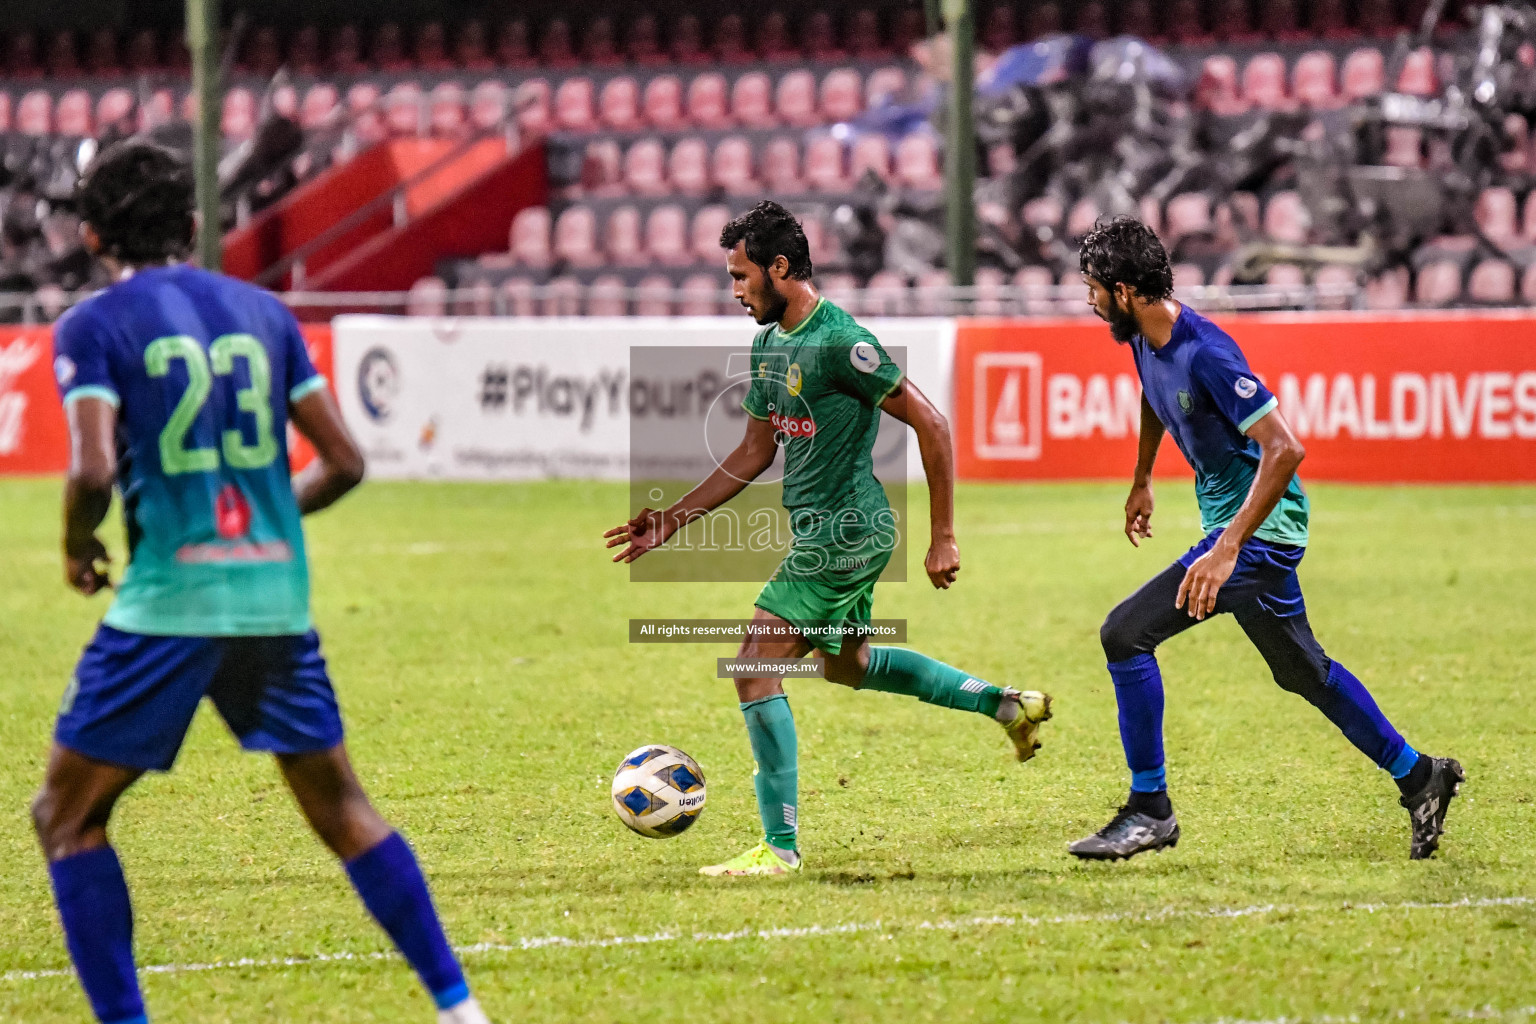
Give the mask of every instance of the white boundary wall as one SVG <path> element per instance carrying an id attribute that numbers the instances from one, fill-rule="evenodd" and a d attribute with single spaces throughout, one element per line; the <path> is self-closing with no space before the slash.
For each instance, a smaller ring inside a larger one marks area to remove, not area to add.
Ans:
<path id="1" fill-rule="evenodd" d="M 629 468 L 630 349 L 634 346 L 738 346 L 745 354 L 758 327 L 747 317 L 650 318 L 430 318 L 352 315 L 334 321 L 334 383 L 343 413 L 369 460 L 370 473 L 382 479 L 523 480 L 559 477 L 626 479 Z M 947 417 L 951 414 L 955 332 L 953 320 L 941 318 L 872 318 L 862 322 L 888 349 L 905 349 L 905 368 L 914 382 Z M 923 479 L 915 437 L 908 444 L 908 479 Z"/>

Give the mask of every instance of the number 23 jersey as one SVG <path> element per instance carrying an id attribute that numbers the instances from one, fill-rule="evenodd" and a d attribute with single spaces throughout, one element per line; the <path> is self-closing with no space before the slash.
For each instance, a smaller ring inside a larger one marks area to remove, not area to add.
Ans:
<path id="1" fill-rule="evenodd" d="M 65 406 L 86 397 L 103 399 L 118 408 L 118 480 L 131 557 L 104 623 L 121 631 L 154 635 L 219 636 L 302 634 L 310 629 L 308 573 L 300 515 L 291 485 L 286 432 L 289 405 L 325 384 L 308 355 L 298 324 L 280 300 L 255 286 L 189 266 L 146 268 L 81 303 L 59 320 L 54 333 L 56 378 Z"/>

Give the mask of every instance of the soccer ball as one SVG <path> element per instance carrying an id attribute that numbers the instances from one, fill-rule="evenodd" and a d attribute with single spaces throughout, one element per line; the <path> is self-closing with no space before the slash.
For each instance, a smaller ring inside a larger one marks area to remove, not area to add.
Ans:
<path id="1" fill-rule="evenodd" d="M 651 838 L 666 838 L 680 834 L 694 824 L 704 807 L 706 795 L 705 778 L 698 764 L 686 753 L 667 745 L 647 745 L 632 752 L 617 766 L 612 785 L 613 807 L 620 820 L 635 833 Z"/>

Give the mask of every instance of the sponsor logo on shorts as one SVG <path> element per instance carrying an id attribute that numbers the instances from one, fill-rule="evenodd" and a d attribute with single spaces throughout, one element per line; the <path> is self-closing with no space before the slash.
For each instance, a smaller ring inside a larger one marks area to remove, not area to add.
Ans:
<path id="1" fill-rule="evenodd" d="M 816 428 L 814 420 L 809 417 L 799 418 L 776 413 L 772 413 L 769 418 L 771 425 L 778 431 L 791 438 L 800 437 L 809 437 L 814 435 Z"/>
<path id="2" fill-rule="evenodd" d="M 1248 377 L 1239 377 L 1234 385 L 1234 390 L 1238 396 L 1245 399 L 1252 398 L 1257 392 L 1257 383 Z"/>

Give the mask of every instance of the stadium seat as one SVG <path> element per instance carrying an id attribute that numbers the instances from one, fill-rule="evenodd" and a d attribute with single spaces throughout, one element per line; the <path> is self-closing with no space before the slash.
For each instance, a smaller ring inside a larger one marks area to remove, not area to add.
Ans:
<path id="1" fill-rule="evenodd" d="M 463 134 L 468 126 L 464 88 L 456 82 L 443 82 L 433 88 L 428 99 L 428 120 L 432 133 L 439 136 L 450 137 Z"/>
<path id="2" fill-rule="evenodd" d="M 544 269 L 551 264 L 551 215 L 546 207 L 526 207 L 514 216 L 510 230 L 510 251 L 515 263 L 521 266 L 536 269 Z"/>
<path id="3" fill-rule="evenodd" d="M 989 147 L 985 154 L 985 164 L 983 176 L 998 177 L 1013 173 L 1017 168 L 1017 161 L 1018 155 L 1013 143 L 1009 141 L 996 143 Z"/>
<path id="4" fill-rule="evenodd" d="M 96 29 L 91 35 L 86 54 L 85 67 L 88 74 L 97 77 L 115 76 L 121 73 L 116 36 L 112 29 L 104 27 Z"/>
<path id="5" fill-rule="evenodd" d="M 753 162 L 751 145 L 744 137 L 732 136 L 721 140 L 715 147 L 711 161 L 711 179 L 715 185 L 731 195 L 750 195 L 759 188 L 753 172 Z"/>
<path id="6" fill-rule="evenodd" d="M 822 293 L 831 301 L 842 307 L 846 308 L 858 301 L 859 290 L 858 281 L 851 273 L 841 272 L 821 274 L 817 278 Z"/>
<path id="7" fill-rule="evenodd" d="M 1365 282 L 1365 304 L 1368 309 L 1377 310 L 1395 310 L 1407 307 L 1409 300 L 1409 268 L 1399 266 Z"/>
<path id="8" fill-rule="evenodd" d="M 772 127 L 776 123 L 771 104 L 772 87 L 768 76 L 760 72 L 750 72 L 739 77 L 731 89 L 731 116 L 739 126 L 746 128 L 761 128 Z"/>
<path id="9" fill-rule="evenodd" d="M 665 131 L 683 127 L 685 123 L 682 108 L 682 89 L 680 81 L 673 75 L 660 75 L 648 82 L 644 90 L 642 107 L 644 119 L 651 127 Z"/>
<path id="10" fill-rule="evenodd" d="M 645 252 L 653 263 L 671 267 L 686 266 L 694 262 L 688 244 L 687 215 L 681 206 L 666 204 L 657 207 L 651 211 L 645 222 Z"/>
<path id="11" fill-rule="evenodd" d="M 933 138 L 924 132 L 916 132 L 906 136 L 898 143 L 895 155 L 895 180 L 905 187 L 921 190 L 938 189 L 943 185 L 938 148 Z"/>
<path id="12" fill-rule="evenodd" d="M 1046 195 L 1034 198 L 1024 203 L 1020 211 L 1019 221 L 1026 227 L 1033 229 L 1047 228 L 1052 232 L 1060 231 L 1065 216 L 1065 210 L 1059 198 L 1053 195 Z"/>
<path id="13" fill-rule="evenodd" d="M 1272 266 L 1266 273 L 1265 284 L 1270 288 L 1286 290 L 1298 290 L 1306 287 L 1306 278 L 1305 273 L 1301 267 L 1295 264 L 1283 263 Z M 1297 304 L 1288 301 L 1283 303 L 1287 305 Z"/>
<path id="14" fill-rule="evenodd" d="M 696 263 L 719 263 L 725 258 L 720 245 L 721 232 L 731 219 L 731 211 L 725 206 L 716 204 L 702 207 L 694 216 L 690 232 L 690 250 Z"/>
<path id="15" fill-rule="evenodd" d="M 747 46 L 742 20 L 739 15 L 727 14 L 716 23 L 711 47 L 718 62 L 728 64 L 742 63 L 754 60 L 756 56 Z"/>
<path id="16" fill-rule="evenodd" d="M 550 88 L 548 82 L 540 78 L 530 78 L 520 83 L 513 93 L 512 106 L 515 122 L 520 133 L 529 137 L 539 137 L 548 133 L 552 126 L 550 106 Z"/>
<path id="17" fill-rule="evenodd" d="M 1005 312 L 1005 301 L 1004 293 L 1008 284 L 1006 272 L 996 267 L 984 266 L 976 269 L 974 279 L 974 298 L 973 311 L 976 315 L 987 316 L 998 316 Z"/>
<path id="18" fill-rule="evenodd" d="M 629 147 L 624 156 L 624 183 L 631 192 L 640 195 L 665 195 L 669 191 L 664 173 L 666 159 L 662 144 L 654 139 L 642 139 Z"/>
<path id="19" fill-rule="evenodd" d="M 1272 40 L 1284 43 L 1294 43 L 1307 40 L 1311 36 L 1300 27 L 1300 20 L 1295 0 L 1266 0 L 1260 6 L 1259 34 Z"/>
<path id="20" fill-rule="evenodd" d="M 55 33 L 50 39 L 46 59 L 49 76 L 56 81 L 67 80 L 79 77 L 82 73 L 75 44 L 73 33 L 66 29 Z"/>
<path id="21" fill-rule="evenodd" d="M 890 54 L 881 39 L 879 16 L 875 10 L 868 8 L 859 8 L 850 16 L 847 37 L 848 51 L 857 59 L 865 61 L 879 59 Z"/>
<path id="22" fill-rule="evenodd" d="M 390 134 L 397 136 L 410 136 L 419 134 L 423 126 L 424 100 L 421 87 L 416 81 L 402 81 L 391 87 L 383 99 L 385 125 Z"/>
<path id="23" fill-rule="evenodd" d="M 301 102 L 298 121 L 301 127 L 307 130 L 315 130 L 327 125 L 335 115 L 340 99 L 336 86 L 323 82 L 310 87 Z"/>
<path id="24" fill-rule="evenodd" d="M 538 50 L 539 63 L 544 67 L 556 70 L 572 69 L 580 65 L 572 45 L 569 23 L 564 18 L 554 18 L 546 23 L 539 39 Z"/>
<path id="25" fill-rule="evenodd" d="M 122 87 L 115 87 L 104 91 L 96 104 L 95 122 L 99 131 L 104 131 L 115 126 L 125 134 L 131 133 L 137 101 L 132 91 Z M 10 130 L 8 102 L 7 101 L 6 124 L 2 130 Z"/>
<path id="26" fill-rule="evenodd" d="M 861 134 L 854 142 L 849 157 L 849 179 L 855 186 L 866 172 L 873 172 L 883 181 L 889 181 L 891 177 L 891 155 L 889 142 L 885 136 L 877 133 Z"/>
<path id="27" fill-rule="evenodd" d="M 1214 41 L 1214 36 L 1208 32 L 1202 22 L 1202 13 L 1198 0 L 1174 0 L 1169 7 L 1165 36 L 1170 43 L 1188 46 L 1208 46 Z"/>
<path id="28" fill-rule="evenodd" d="M 469 100 L 469 121 L 475 129 L 486 132 L 499 129 L 507 122 L 509 110 L 509 98 L 505 84 L 493 79 L 479 82 L 471 92 Z"/>
<path id="29" fill-rule="evenodd" d="M 677 18 L 673 24 L 669 42 L 669 56 L 673 62 L 682 65 L 697 65 L 707 63 L 710 57 L 704 46 L 702 30 L 697 15 L 686 13 Z"/>
<path id="30" fill-rule="evenodd" d="M 562 81 L 555 91 L 554 102 L 554 118 L 556 126 L 567 131 L 583 132 L 593 130 L 596 126 L 594 111 L 594 88 L 591 79 L 584 76 L 571 76 Z"/>
<path id="31" fill-rule="evenodd" d="M 1514 303 L 1517 288 L 1516 271 L 1513 265 L 1507 261 L 1499 259 L 1488 259 L 1475 265 L 1468 278 L 1466 288 L 1466 297 L 1476 303 L 1495 305 L 1510 305 Z"/>
<path id="32" fill-rule="evenodd" d="M 1284 58 L 1276 53 L 1260 53 L 1251 58 L 1243 70 L 1242 83 L 1243 96 L 1248 103 L 1265 110 L 1293 110 L 1294 105 L 1286 92 L 1287 73 Z"/>
<path id="33" fill-rule="evenodd" d="M 789 136 L 778 136 L 766 142 L 761 161 L 763 183 L 770 192 L 784 194 L 794 194 L 804 191 L 805 185 L 799 174 L 799 148 L 794 138 Z"/>
<path id="34" fill-rule="evenodd" d="M 588 142 L 582 163 L 581 186 L 586 193 L 595 197 L 623 196 L 627 191 L 623 181 L 623 155 L 616 140 L 609 138 L 599 138 Z"/>
<path id="35" fill-rule="evenodd" d="M 153 29 L 141 29 L 130 37 L 126 53 L 127 70 L 137 74 L 152 73 L 160 69 L 159 44 Z M 12 64 L 12 76 L 17 75 L 16 65 Z"/>
<path id="36" fill-rule="evenodd" d="M 862 291 L 862 310 L 864 314 L 875 316 L 899 316 L 908 313 L 909 304 L 909 290 L 905 280 L 898 272 L 883 270 L 872 275 Z"/>
<path id="37" fill-rule="evenodd" d="M 888 66 L 877 68 L 870 73 L 865 84 L 865 105 L 870 108 L 878 107 L 888 100 L 899 101 L 905 92 L 907 85 L 906 73 L 901 68 Z"/>
<path id="38" fill-rule="evenodd" d="M 419 278 L 407 291 L 406 314 L 410 316 L 446 316 L 448 311 L 448 286 L 442 279 L 434 276 Z"/>
<path id="39" fill-rule="evenodd" d="M 828 73 L 821 83 L 820 96 L 820 107 L 824 120 L 832 122 L 850 121 L 862 111 L 862 83 L 858 72 L 849 68 L 841 68 Z"/>
<path id="40" fill-rule="evenodd" d="M 590 316 L 624 316 L 628 314 L 627 288 L 623 279 L 617 275 L 605 274 L 594 278 L 587 289 L 586 313 Z"/>
<path id="41" fill-rule="evenodd" d="M 949 277 L 947 270 L 933 269 L 921 273 L 914 284 L 910 297 L 912 311 L 917 315 L 932 316 L 948 315 L 950 311 L 948 299 Z"/>
<path id="42" fill-rule="evenodd" d="M 270 105 L 271 112 L 291 120 L 297 120 L 299 102 L 297 89 L 293 85 L 286 82 L 274 82 L 270 87 L 267 101 Z"/>
<path id="43" fill-rule="evenodd" d="M 625 51 L 630 61 L 642 67 L 652 67 L 664 65 L 668 62 L 668 56 L 660 49 L 656 16 L 648 12 L 642 12 L 631 22 L 625 35 Z"/>
<path id="44" fill-rule="evenodd" d="M 1313 36 L 1332 41 L 1352 39 L 1358 35 L 1349 23 L 1344 0 L 1312 0 L 1309 6 L 1308 28 Z"/>
<path id="45" fill-rule="evenodd" d="M 815 10 L 804 16 L 801 22 L 801 49 L 812 61 L 827 62 L 843 60 L 847 57 L 847 51 L 839 45 L 837 31 L 831 15 L 826 10 Z"/>
<path id="46" fill-rule="evenodd" d="M 574 205 L 561 212 L 555 222 L 553 232 L 553 255 L 556 260 L 563 261 L 573 267 L 586 268 L 600 266 L 603 261 L 596 242 L 597 226 L 596 217 L 591 208 L 583 205 Z"/>
<path id="47" fill-rule="evenodd" d="M 817 124 L 820 120 L 816 107 L 815 80 L 811 72 L 804 70 L 795 70 L 787 73 L 779 80 L 775 96 L 775 107 L 778 119 L 788 125 L 803 127 Z"/>
<path id="48" fill-rule="evenodd" d="M 405 55 L 402 31 L 396 22 L 384 22 L 375 30 L 369 49 L 369 61 L 378 70 L 389 73 L 401 73 L 413 70 L 411 62 Z"/>
<path id="49" fill-rule="evenodd" d="M 1227 55 L 1221 54 L 1207 57 L 1202 64 L 1201 76 L 1196 91 L 1197 103 L 1215 114 L 1225 116 L 1242 114 L 1249 109 L 1249 103 L 1239 90 L 1237 61 Z"/>
<path id="50" fill-rule="evenodd" d="M 157 89 L 141 100 L 138 107 L 138 131 L 148 131 L 170 121 L 174 112 L 174 99 L 169 89 Z M 19 121 L 21 111 L 18 104 L 18 130 L 22 130 Z"/>
<path id="51" fill-rule="evenodd" d="M 642 126 L 639 110 L 639 86 L 634 78 L 622 75 L 611 78 L 606 82 L 601 92 L 599 104 L 599 116 L 603 125 L 616 131 L 634 131 Z"/>
<path id="52" fill-rule="evenodd" d="M 639 212 L 633 205 L 616 207 L 609 215 L 604 232 L 604 248 L 609 264 L 621 267 L 633 267 L 646 265 L 647 261 L 643 249 L 641 235 L 641 221 Z"/>
<path id="53" fill-rule="evenodd" d="M 1065 227 L 1066 235 L 1069 239 L 1080 239 L 1092 230 L 1103 212 L 1092 197 L 1086 197 L 1075 202 L 1068 213 Z"/>
<path id="54" fill-rule="evenodd" d="M 667 176 L 673 190 L 682 194 L 695 196 L 705 194 L 710 188 L 709 165 L 709 149 L 707 143 L 698 138 L 685 138 L 674 145 L 669 155 Z"/>
<path id="55" fill-rule="evenodd" d="M 1172 270 L 1174 287 L 1176 292 L 1183 292 L 1193 288 L 1199 288 L 1205 286 L 1205 272 L 1200 265 L 1192 263 L 1179 263 L 1173 265 Z"/>
<path id="56" fill-rule="evenodd" d="M 1523 174 L 1532 166 L 1530 127 L 1523 114 L 1511 113 L 1504 118 L 1502 131 L 1505 150 L 1497 157 L 1500 168 L 1510 174 Z"/>
<path id="57" fill-rule="evenodd" d="M 1458 263 L 1448 260 L 1438 260 L 1420 268 L 1415 282 L 1413 297 L 1416 305 L 1431 307 L 1437 307 L 1449 305 L 1461 297 L 1462 287 L 1462 268 Z"/>
<path id="58" fill-rule="evenodd" d="M 584 289 L 578 279 L 568 276 L 559 276 L 552 279 L 545 285 L 543 302 L 541 304 L 541 315 L 551 317 L 573 317 L 581 315 Z"/>
<path id="59" fill-rule="evenodd" d="M 483 73 L 495 70 L 495 62 L 490 53 L 487 31 L 484 21 L 477 18 L 472 18 L 461 24 L 455 38 L 453 57 L 458 66 L 466 71 Z"/>
<path id="60" fill-rule="evenodd" d="M 9 92 L 0 89 L 0 133 L 7 133 L 12 130 L 13 118 L 13 102 Z"/>
<path id="61" fill-rule="evenodd" d="M 1409 54 L 1397 81 L 1397 91 L 1417 96 L 1430 97 L 1438 95 L 1440 90 L 1438 78 L 1435 69 L 1435 60 L 1433 52 L 1426 47 L 1414 50 Z"/>
<path id="62" fill-rule="evenodd" d="M 624 56 L 616 46 L 613 20 L 606 16 L 598 16 L 588 22 L 583 33 L 582 50 L 581 54 L 583 63 L 598 68 L 610 68 L 621 65 L 624 61 Z"/>
<path id="63" fill-rule="evenodd" d="M 1074 316 L 1092 315 L 1087 306 L 1087 289 L 1082 278 L 1080 270 L 1075 267 L 1070 267 L 1060 273 L 1057 282 L 1060 294 L 1055 304 L 1055 309 L 1059 315 Z"/>
<path id="64" fill-rule="evenodd" d="M 1482 233 L 1502 249 L 1516 242 L 1519 234 L 1517 199 L 1511 189 L 1500 186 L 1483 189 L 1479 195 L 1474 208 L 1475 219 Z"/>
<path id="65" fill-rule="evenodd" d="M 1225 43 L 1239 45 L 1251 45 L 1262 40 L 1261 34 L 1254 29 L 1247 0 L 1216 0 L 1214 12 L 1211 21 L 1211 29 L 1218 39 Z M 1284 0 L 1266 0 L 1266 8 Z"/>
<path id="66" fill-rule="evenodd" d="M 1362 33 L 1368 36 L 1385 38 L 1394 34 L 1398 27 L 1393 0 L 1359 0 L 1358 25 Z"/>
<path id="67" fill-rule="evenodd" d="M 441 73 L 456 70 L 456 65 L 449 57 L 447 49 L 447 36 L 442 23 L 437 21 L 429 21 L 418 26 L 415 35 L 413 50 L 414 61 L 417 69 L 427 73 Z"/>
<path id="68" fill-rule="evenodd" d="M 1050 315 L 1058 311 L 1052 296 L 1056 283 L 1050 269 L 1042 266 L 1027 266 L 1017 271 L 1012 280 L 1013 286 L 1023 292 L 1024 310 L 1031 315 Z"/>
<path id="69" fill-rule="evenodd" d="M 1520 294 L 1521 301 L 1528 306 L 1536 306 L 1536 261 L 1526 267 L 1521 277 Z"/>
<path id="70" fill-rule="evenodd" d="M 1536 244 L 1536 199 L 1532 198 L 1536 195 L 1536 191 L 1527 194 L 1524 204 L 1520 235 L 1525 244 Z"/>
<path id="71" fill-rule="evenodd" d="M 1160 35 L 1151 0 L 1127 0 L 1120 9 L 1118 31 L 1122 34 L 1146 40 L 1154 40 Z"/>
<path id="72" fill-rule="evenodd" d="M 1019 41 L 1013 6 L 1009 4 L 994 4 L 981 27 L 980 40 L 983 49 L 993 53 L 999 53 L 1011 47 Z"/>
<path id="73" fill-rule="evenodd" d="M 1411 168 L 1420 167 L 1424 164 L 1423 149 L 1423 134 L 1419 128 L 1400 125 L 1391 125 L 1386 128 L 1385 133 L 1387 148 L 1382 160 L 1386 165 Z"/>
<path id="74" fill-rule="evenodd" d="M 808 248 L 814 264 L 825 265 L 835 260 L 838 256 L 836 235 L 828 232 L 821 216 L 801 211 L 798 215 L 808 244 Z"/>
<path id="75" fill-rule="evenodd" d="M 654 274 L 645 277 L 637 285 L 636 292 L 635 313 L 640 316 L 656 316 L 665 317 L 673 315 L 675 290 L 670 279 L 664 275 Z"/>
<path id="76" fill-rule="evenodd" d="M 496 62 L 511 69 L 525 69 L 537 65 L 532 51 L 527 23 L 521 17 L 504 22 L 498 30 L 495 54 Z"/>
<path id="77" fill-rule="evenodd" d="M 35 136 L 44 136 L 52 134 L 53 128 L 52 116 L 53 110 L 53 102 L 51 94 L 45 90 L 39 89 L 26 92 L 17 103 L 15 118 L 16 129 L 23 134 Z"/>
<path id="78" fill-rule="evenodd" d="M 243 141 L 250 138 L 255 128 L 257 112 L 257 100 L 250 90 L 242 87 L 235 87 L 224 93 L 221 106 L 220 131 L 224 137 L 238 141 Z M 61 123 L 59 130 L 67 134 L 64 130 Z M 62 101 L 59 112 L 62 113 Z"/>
<path id="79" fill-rule="evenodd" d="M 513 277 L 503 282 L 498 289 L 500 300 L 507 314 L 522 317 L 530 317 L 539 315 L 539 306 L 535 299 L 535 283 L 527 277 Z"/>
<path id="80" fill-rule="evenodd" d="M 1314 286 L 1318 289 L 1317 304 L 1320 309 L 1344 309 L 1352 306 L 1352 291 L 1358 287 L 1358 271 L 1350 266 L 1331 264 L 1320 267 L 1315 271 L 1313 279 Z"/>
<path id="81" fill-rule="evenodd" d="M 330 57 L 329 65 L 331 72 L 344 75 L 359 74 L 368 71 L 367 64 L 363 58 L 359 31 L 356 25 L 348 23 L 338 27 L 332 36 L 328 50 Z"/>
<path id="82" fill-rule="evenodd" d="M 1154 197 L 1149 195 L 1142 198 L 1138 204 L 1138 215 L 1142 222 L 1155 232 L 1161 233 L 1163 224 L 1162 219 L 1162 210 L 1161 206 Z"/>
<path id="83" fill-rule="evenodd" d="M 55 129 L 58 134 L 69 137 L 85 138 L 93 135 L 92 98 L 86 90 L 77 88 L 66 91 L 59 97 L 55 111 Z"/>
<path id="84" fill-rule="evenodd" d="M 695 127 L 707 130 L 717 130 L 729 127 L 731 120 L 727 99 L 727 85 L 724 77 L 716 72 L 707 72 L 694 77 L 687 90 L 687 119 Z"/>
<path id="85" fill-rule="evenodd" d="M 712 316 L 719 315 L 721 311 L 722 288 L 716 275 L 708 273 L 697 273 L 686 277 L 679 290 L 679 314 L 683 316 Z"/>
<path id="86" fill-rule="evenodd" d="M 772 62 L 776 61 L 797 60 L 802 56 L 790 34 L 786 15 L 781 11 L 771 10 L 756 19 L 757 32 L 755 49 L 761 59 Z"/>
<path id="87" fill-rule="evenodd" d="M 1030 9 L 1024 32 L 1024 40 L 1035 40 L 1048 36 L 1062 33 L 1065 28 L 1060 5 L 1054 0 L 1047 0 L 1047 2 L 1034 5 Z"/>
<path id="88" fill-rule="evenodd" d="M 1341 95 L 1345 102 L 1354 102 L 1378 95 L 1385 90 L 1385 62 L 1380 50 L 1368 47 L 1351 51 L 1344 60 L 1341 73 Z"/>
<path id="89" fill-rule="evenodd" d="M 1185 236 L 1211 232 L 1213 228 L 1210 200 L 1205 193 L 1192 192 L 1175 195 L 1167 203 L 1162 234 L 1165 244 L 1170 248 L 1176 247 Z"/>
<path id="90" fill-rule="evenodd" d="M 843 170 L 843 144 L 838 138 L 827 135 L 814 138 L 807 144 L 804 166 L 804 173 L 807 184 L 814 189 L 826 192 L 839 192 L 847 190 L 848 182 Z"/>
<path id="91" fill-rule="evenodd" d="M 1105 39 L 1111 35 L 1110 20 L 1106 5 L 1098 0 L 1091 0 L 1077 7 L 1073 30 L 1075 34 L 1085 36 L 1096 41 Z"/>
<path id="92" fill-rule="evenodd" d="M 1277 193 L 1270 198 L 1264 209 L 1263 228 L 1265 235 L 1272 241 L 1289 244 L 1306 244 L 1310 231 L 1310 215 L 1299 193 L 1287 190 Z"/>
<path id="93" fill-rule="evenodd" d="M 1312 110 L 1327 110 L 1336 109 L 1343 104 L 1336 88 L 1336 68 L 1334 56 L 1326 51 L 1318 50 L 1301 54 L 1293 70 L 1293 96 L 1297 102 Z"/>

